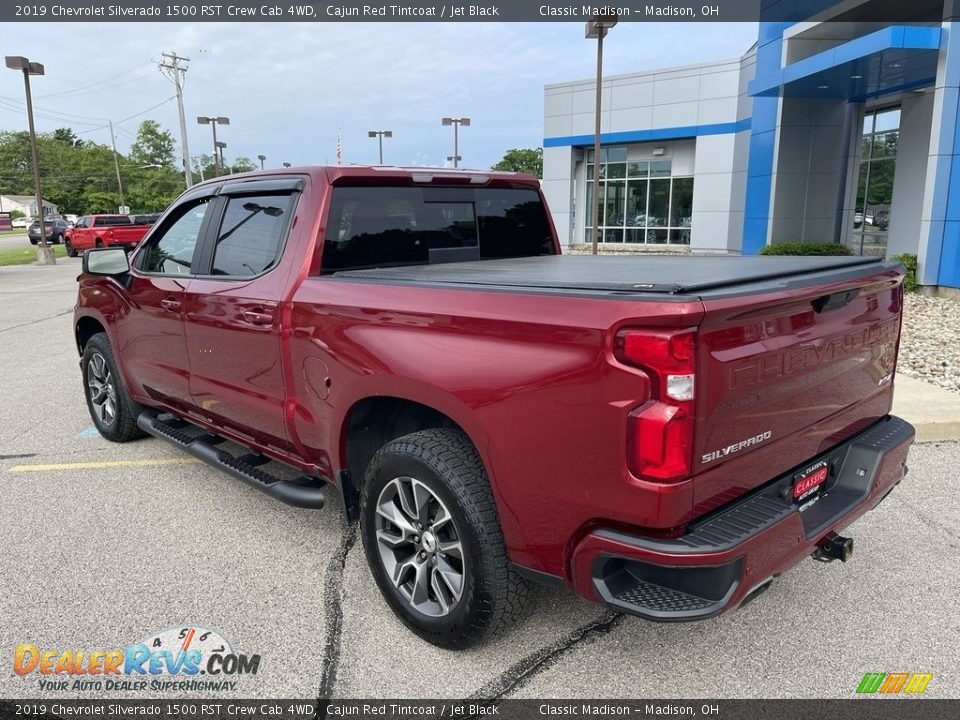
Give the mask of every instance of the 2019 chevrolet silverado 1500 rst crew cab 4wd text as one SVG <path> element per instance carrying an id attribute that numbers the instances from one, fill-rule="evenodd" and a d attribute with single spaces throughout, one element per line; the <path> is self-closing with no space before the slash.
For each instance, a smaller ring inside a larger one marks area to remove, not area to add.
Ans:
<path id="1" fill-rule="evenodd" d="M 433 643 L 460 648 L 502 626 L 519 608 L 529 580 L 540 580 L 639 617 L 663 621 L 704 619 L 737 607 L 802 558 L 847 559 L 853 543 L 838 532 L 882 500 L 903 477 L 914 428 L 890 414 L 902 308 L 901 266 L 865 257 L 562 256 L 535 177 L 504 173 L 339 166 L 296 169 L 218 178 L 190 188 L 167 211 L 132 255 L 108 248 L 86 252 L 74 322 L 87 402 L 100 433 L 118 442 L 152 433 L 293 506 L 320 507 L 331 489 L 351 519 L 359 519 L 366 557 L 386 602 L 410 628 Z M 298 480 L 282 479 L 267 461 L 283 462 L 302 474 Z M 225 440 L 250 449 L 244 455 L 226 451 Z"/>

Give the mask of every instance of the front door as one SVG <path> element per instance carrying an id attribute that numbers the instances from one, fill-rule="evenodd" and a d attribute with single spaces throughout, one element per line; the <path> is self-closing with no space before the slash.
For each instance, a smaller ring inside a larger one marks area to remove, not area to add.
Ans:
<path id="1" fill-rule="evenodd" d="M 129 301 L 128 311 L 117 318 L 117 336 L 130 386 L 134 393 L 182 409 L 191 409 L 189 382 L 190 360 L 187 351 L 183 325 L 185 290 L 191 277 L 194 259 L 199 247 L 198 241 L 205 228 L 211 198 L 203 197 L 186 202 L 171 213 L 134 258 L 126 296 Z"/>

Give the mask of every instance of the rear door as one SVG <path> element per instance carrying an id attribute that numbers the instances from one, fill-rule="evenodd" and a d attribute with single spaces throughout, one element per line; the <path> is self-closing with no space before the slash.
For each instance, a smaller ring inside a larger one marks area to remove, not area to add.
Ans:
<path id="1" fill-rule="evenodd" d="M 206 232 L 210 219 L 212 190 L 206 189 L 186 197 L 169 213 L 148 244 L 142 247 L 133 258 L 132 267 L 125 296 L 129 301 L 129 309 L 117 322 L 117 334 L 120 345 L 120 353 L 129 381 L 138 392 L 179 409 L 191 409 L 189 379 L 191 362 L 187 352 L 183 324 L 185 287 L 194 273 L 202 235 Z"/>
<path id="2" fill-rule="evenodd" d="M 185 318 L 186 341 L 191 360 L 191 394 L 196 405 L 209 420 L 261 443 L 286 450 L 291 448 L 284 417 L 286 392 L 281 361 L 282 297 L 288 285 L 278 266 L 302 183 L 301 179 L 250 181 L 225 185 L 217 202 L 214 223 L 204 245 L 198 276 L 190 282 L 186 295 Z"/>

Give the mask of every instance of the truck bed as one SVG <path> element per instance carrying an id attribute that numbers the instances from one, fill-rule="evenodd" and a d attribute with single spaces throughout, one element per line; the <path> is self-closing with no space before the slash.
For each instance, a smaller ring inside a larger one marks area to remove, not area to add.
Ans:
<path id="1" fill-rule="evenodd" d="M 849 257 L 723 256 L 663 255 L 607 256 L 560 255 L 344 271 L 335 273 L 336 277 L 445 286 L 456 285 L 534 288 L 615 293 L 715 294 L 749 285 L 756 291 L 802 285 L 814 277 L 821 282 L 825 272 L 838 279 L 850 274 L 861 275 L 864 270 L 877 271 L 882 267 L 880 258 L 853 256 Z"/>

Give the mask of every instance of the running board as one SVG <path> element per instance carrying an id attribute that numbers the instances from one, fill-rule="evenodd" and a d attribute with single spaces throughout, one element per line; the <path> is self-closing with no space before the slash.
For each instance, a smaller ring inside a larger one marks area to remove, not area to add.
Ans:
<path id="1" fill-rule="evenodd" d="M 137 419 L 138 426 L 146 432 L 179 447 L 194 457 L 215 467 L 282 502 L 296 507 L 318 509 L 324 506 L 323 488 L 315 486 L 319 479 L 303 477 L 293 481 L 281 479 L 259 467 L 269 461 L 265 456 L 250 454 L 237 457 L 213 446 L 222 442 L 224 438 L 206 433 L 196 436 L 185 431 L 192 425 L 171 415 L 169 420 L 161 420 L 157 413 L 145 410 Z"/>

